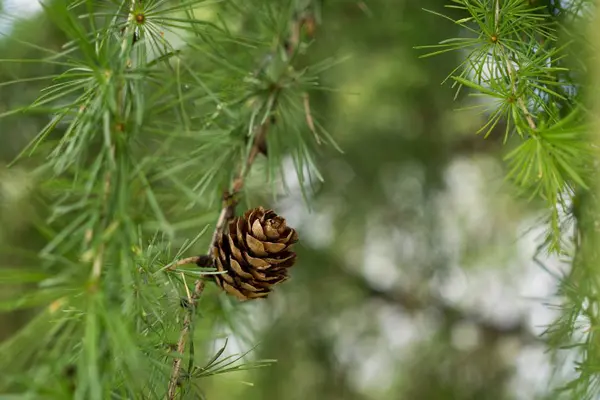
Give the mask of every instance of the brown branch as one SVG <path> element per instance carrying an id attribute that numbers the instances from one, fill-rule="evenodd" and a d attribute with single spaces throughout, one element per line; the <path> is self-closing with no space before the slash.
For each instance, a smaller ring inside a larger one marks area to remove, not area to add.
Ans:
<path id="1" fill-rule="evenodd" d="M 389 304 L 400 308 L 405 312 L 409 314 L 414 314 L 430 308 L 438 310 L 449 324 L 453 324 L 457 322 L 467 322 L 472 323 L 478 327 L 486 336 L 495 338 L 509 336 L 514 336 L 518 337 L 525 343 L 540 343 L 544 341 L 531 331 L 524 320 L 519 320 L 505 324 L 494 322 L 474 312 L 465 310 L 452 305 L 440 298 L 433 295 L 418 296 L 411 292 L 401 288 L 395 288 L 391 290 L 386 290 L 377 288 L 370 284 L 366 279 L 355 273 L 346 270 L 342 270 L 345 276 L 365 292 L 367 296 L 384 301 Z"/>
<path id="2" fill-rule="evenodd" d="M 225 192 L 223 198 L 223 205 L 216 224 L 208 249 L 208 255 L 212 257 L 214 245 L 220 235 L 224 234 L 227 224 L 235 217 L 236 195 L 243 189 L 246 177 L 260 152 L 266 154 L 266 139 L 271 123 L 271 118 L 267 118 L 256 128 L 252 146 L 247 157 L 240 167 L 236 175 L 232 180 L 230 191 Z M 204 289 L 204 282 L 200 278 L 195 282 L 194 289 L 190 301 L 191 306 L 185 317 L 177 345 L 177 355 L 173 362 L 172 371 L 167 396 L 169 400 L 175 399 L 180 379 L 182 356 L 185 349 L 192 323 L 192 319 L 196 304 Z M 285 44 L 289 56 L 295 54 L 300 42 L 300 35 L 303 24 L 308 20 L 305 15 L 296 19 L 292 23 L 290 35 Z M 171 270 L 180 265 L 194 263 L 198 263 L 202 256 L 183 258 L 165 269 Z M 276 106 L 281 87 L 278 82 L 271 86 L 272 108 Z"/>
<path id="3" fill-rule="evenodd" d="M 257 156 L 261 151 L 261 147 L 267 133 L 269 124 L 269 120 L 259 126 L 259 132 L 255 137 L 253 145 L 243 166 L 233 180 L 231 191 L 224 194 L 223 205 L 214 230 L 208 250 L 209 255 L 213 254 L 214 244 L 218 238 L 225 230 L 227 223 L 231 221 L 235 214 L 235 202 L 234 197 L 242 190 L 246 176 Z M 200 278 L 195 282 L 195 286 L 190 301 L 190 311 L 186 313 L 177 346 L 177 355 L 173 362 L 172 372 L 168 390 L 168 399 L 172 400 L 176 397 L 177 388 L 181 371 L 181 365 L 182 359 L 179 355 L 183 354 L 191 326 L 193 315 L 197 301 L 201 295 L 204 288 L 204 283 Z M 173 264 L 167 269 L 173 269 L 180 265 L 197 263 L 203 256 L 193 256 L 178 261 Z"/>
<path id="4" fill-rule="evenodd" d="M 179 381 L 182 359 L 180 355 L 182 355 L 185 349 L 188 334 L 191 328 L 193 310 L 195 310 L 195 306 L 204 289 L 205 283 L 200 279 L 195 282 L 195 286 L 191 298 L 190 304 L 192 304 L 191 311 L 186 314 L 177 345 L 177 355 L 173 362 L 172 372 L 167 395 L 169 400 L 175 399 L 177 388 L 179 385 Z"/>
<path id="5" fill-rule="evenodd" d="M 318 135 L 316 129 L 313 117 L 312 116 L 311 108 L 310 103 L 310 97 L 308 93 L 304 93 L 303 95 L 305 116 L 307 124 L 314 135 L 317 144 L 321 144 L 321 140 Z"/>
<path id="6" fill-rule="evenodd" d="M 184 265 L 191 264 L 195 264 L 199 262 L 202 257 L 200 256 L 191 256 L 193 257 L 189 257 L 178 260 L 170 264 L 163 268 L 165 270 L 170 270 L 170 271 L 174 270 L 178 267 Z"/>

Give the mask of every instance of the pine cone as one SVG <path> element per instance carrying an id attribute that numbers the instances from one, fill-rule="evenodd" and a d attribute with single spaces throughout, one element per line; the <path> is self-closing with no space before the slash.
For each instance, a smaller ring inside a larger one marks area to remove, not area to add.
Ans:
<path id="1" fill-rule="evenodd" d="M 287 269 L 294 264 L 296 255 L 291 249 L 292 245 L 298 241 L 298 236 L 295 230 L 287 226 L 285 219 L 279 216 L 271 210 L 265 210 L 262 206 L 248 211 L 241 217 L 234 218 L 229 224 L 229 232 L 221 235 L 217 240 L 213 249 L 213 255 L 217 271 L 223 271 L 227 273 L 214 275 L 217 285 L 229 293 L 243 300 L 267 297 L 273 286 L 287 279 Z"/>

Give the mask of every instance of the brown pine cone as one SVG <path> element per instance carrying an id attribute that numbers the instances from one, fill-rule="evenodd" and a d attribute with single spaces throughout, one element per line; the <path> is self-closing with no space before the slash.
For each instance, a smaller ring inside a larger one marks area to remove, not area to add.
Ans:
<path id="1" fill-rule="evenodd" d="M 217 270 L 226 273 L 214 275 L 217 285 L 229 293 L 243 300 L 267 297 L 273 286 L 287 279 L 287 269 L 294 264 L 296 255 L 291 249 L 292 245 L 298 241 L 298 236 L 295 230 L 287 226 L 285 219 L 279 216 L 273 211 L 259 207 L 248 211 L 241 217 L 234 218 L 229 224 L 229 232 L 221 234 L 213 248 L 213 256 Z"/>

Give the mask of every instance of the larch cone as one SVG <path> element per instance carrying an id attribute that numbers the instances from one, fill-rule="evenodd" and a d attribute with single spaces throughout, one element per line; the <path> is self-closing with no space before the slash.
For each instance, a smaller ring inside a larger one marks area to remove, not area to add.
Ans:
<path id="1" fill-rule="evenodd" d="M 295 263 L 296 255 L 291 246 L 298 241 L 297 232 L 286 224 L 286 220 L 272 210 L 259 207 L 245 212 L 243 216 L 234 218 L 228 225 L 228 231 L 221 234 L 217 239 L 213 249 L 213 257 L 215 266 L 221 274 L 213 275 L 218 286 L 230 294 L 235 296 L 241 300 L 247 300 L 267 297 L 275 285 L 288 279 L 288 269 Z"/>

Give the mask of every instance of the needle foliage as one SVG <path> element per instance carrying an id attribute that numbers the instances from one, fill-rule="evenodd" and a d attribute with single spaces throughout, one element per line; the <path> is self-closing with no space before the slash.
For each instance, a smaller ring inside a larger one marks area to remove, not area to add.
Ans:
<path id="1" fill-rule="evenodd" d="M 598 112 L 592 101 L 595 76 L 589 73 L 595 68 L 598 48 L 589 38 L 589 32 L 597 32 L 596 5 L 591 1 L 456 0 L 447 5 L 447 12 L 427 11 L 460 27 L 462 35 L 433 45 L 421 46 L 431 56 L 451 51 L 460 51 L 465 60 L 451 72 L 447 79 L 459 94 L 466 91 L 472 98 L 467 108 L 480 110 L 487 122 L 477 131 L 486 138 L 491 135 L 502 135 L 507 148 L 506 156 L 506 179 L 529 199 L 543 202 L 547 211 L 543 222 L 547 235 L 540 243 L 540 251 L 557 254 L 569 265 L 569 272 L 553 275 L 560 284 L 554 305 L 559 311 L 559 318 L 546 329 L 545 338 L 558 361 L 560 376 L 567 380 L 567 384 L 556 383 L 569 398 L 592 399 L 600 394 L 599 375 L 600 355 L 597 342 L 599 286 L 598 281 L 597 232 L 597 197 L 594 189 L 597 185 L 593 116 Z"/>
<path id="2" fill-rule="evenodd" d="M 312 40 L 305 31 L 298 32 L 293 53 L 287 40 L 299 16 L 309 13 L 317 23 L 320 9 L 310 1 L 284 1 L 54 0 L 43 3 L 43 16 L 65 43 L 58 49 L 11 35 L 25 50 L 22 57 L 0 59 L 4 66 L 25 66 L 24 72 L 1 86 L 39 84 L 37 99 L 21 99 L 8 110 L 0 110 L 3 121 L 27 114 L 38 117 L 43 126 L 21 151 L 13 166 L 29 168 L 27 179 L 35 186 L 36 214 L 32 219 L 35 240 L 29 248 L 3 248 L 20 266 L 0 269 L 0 286 L 22 287 L 24 291 L 0 291 L 0 310 L 5 312 L 28 311 L 30 317 L 18 333 L 0 344 L 0 390 L 13 398 L 140 399 L 165 399 L 174 358 L 184 358 L 177 388 L 179 398 L 203 398 L 201 381 L 209 376 L 271 365 L 271 360 L 255 360 L 233 356 L 215 344 L 224 332 L 234 331 L 236 306 L 210 285 L 193 311 L 191 338 L 184 354 L 177 353 L 177 344 L 187 308 L 195 280 L 217 273 L 211 268 L 186 267 L 166 268 L 174 260 L 206 251 L 224 192 L 247 157 L 260 125 L 272 121 L 266 145 L 267 156 L 257 161 L 259 171 L 251 176 L 268 192 L 281 185 L 284 160 L 291 159 L 303 188 L 319 177 L 313 158 L 318 144 L 333 141 L 310 114 L 307 97 L 319 87 L 318 75 L 333 64 L 329 59 L 312 66 L 302 59 Z M 46 74 L 28 76 L 27 65 L 41 65 Z"/>

